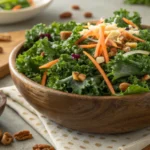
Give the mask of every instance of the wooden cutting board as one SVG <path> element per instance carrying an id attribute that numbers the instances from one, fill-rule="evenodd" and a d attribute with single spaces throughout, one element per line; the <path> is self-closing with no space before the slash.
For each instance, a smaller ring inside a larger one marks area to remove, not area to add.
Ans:
<path id="1" fill-rule="evenodd" d="M 9 56 L 12 50 L 21 42 L 25 40 L 25 30 L 21 30 L 23 31 L 10 32 L 6 33 L 0 33 L 0 35 L 10 35 L 11 37 L 11 41 L 9 42 L 4 42 L 0 41 L 0 47 L 4 48 L 3 49 L 3 53 L 0 53 L 0 78 L 2 78 L 9 74 L 9 67 L 8 62 Z"/>

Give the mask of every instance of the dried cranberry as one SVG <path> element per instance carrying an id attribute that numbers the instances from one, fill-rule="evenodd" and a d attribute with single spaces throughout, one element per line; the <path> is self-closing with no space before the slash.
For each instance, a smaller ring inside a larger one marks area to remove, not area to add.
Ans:
<path id="1" fill-rule="evenodd" d="M 40 33 L 39 38 L 42 39 L 46 37 L 48 38 L 48 40 L 52 41 L 52 39 L 51 34 L 47 33 L 43 34 L 41 34 Z"/>
<path id="2" fill-rule="evenodd" d="M 71 55 L 73 59 L 77 59 L 77 61 L 80 57 L 80 54 L 71 54 Z"/>
<path id="3" fill-rule="evenodd" d="M 130 30 L 130 28 L 128 27 L 126 27 L 125 30 Z"/>

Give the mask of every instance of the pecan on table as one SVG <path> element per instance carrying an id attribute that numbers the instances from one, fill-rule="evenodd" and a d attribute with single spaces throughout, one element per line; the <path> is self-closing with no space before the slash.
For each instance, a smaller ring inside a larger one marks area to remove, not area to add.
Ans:
<path id="1" fill-rule="evenodd" d="M 19 132 L 14 134 L 14 138 L 19 141 L 27 140 L 33 138 L 31 133 L 29 132 L 31 131 L 25 130 Z"/>

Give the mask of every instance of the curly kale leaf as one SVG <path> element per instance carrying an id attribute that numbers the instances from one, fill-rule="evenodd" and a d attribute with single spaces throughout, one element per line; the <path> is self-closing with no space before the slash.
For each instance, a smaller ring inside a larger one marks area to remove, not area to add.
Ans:
<path id="1" fill-rule="evenodd" d="M 55 55 L 55 51 L 51 48 L 50 43 L 47 38 L 37 41 L 28 51 L 23 52 L 23 54 L 20 54 L 16 60 L 16 66 L 19 71 L 20 72 L 24 73 L 26 76 L 34 80 L 37 80 L 39 82 L 40 79 L 39 74 L 41 77 L 41 70 L 39 70 L 39 66 L 43 64 L 49 62 L 47 61 L 53 60 Z M 45 55 L 46 55 L 44 60 L 42 56 L 39 55 L 44 51 Z M 37 77 L 35 76 L 38 75 Z"/>
<path id="2" fill-rule="evenodd" d="M 132 84 L 134 85 L 130 85 L 124 93 L 125 95 L 134 94 L 138 94 L 148 92 L 150 91 L 148 87 L 144 87 L 134 84 L 136 85 Z"/>
<path id="3" fill-rule="evenodd" d="M 104 21 L 108 23 L 114 22 L 120 27 L 128 27 L 128 23 L 127 25 L 122 19 L 124 17 L 130 20 L 136 24 L 136 25 L 140 26 L 141 24 L 141 19 L 140 15 L 136 12 L 133 13 L 133 15 L 130 15 L 130 12 L 124 9 L 120 9 L 120 10 L 114 12 L 114 16 L 109 18 Z"/>
<path id="4" fill-rule="evenodd" d="M 28 48 L 32 46 L 37 40 L 39 40 L 41 34 L 50 34 L 51 38 L 51 41 L 60 41 L 60 32 L 63 31 L 71 31 L 73 30 L 76 25 L 77 27 L 77 23 L 73 22 L 75 21 L 69 21 L 71 22 L 63 23 L 59 23 L 53 22 L 51 25 L 47 26 L 46 25 L 41 23 L 36 25 L 30 30 L 29 29 L 26 33 L 26 40 L 25 47 Z"/>
<path id="5" fill-rule="evenodd" d="M 113 59 L 115 60 L 110 61 L 108 65 L 108 68 L 109 66 L 111 70 L 112 69 L 111 75 L 112 73 L 114 81 L 115 79 L 119 79 L 119 78 L 128 76 L 133 75 L 141 76 L 147 74 L 149 74 L 150 72 L 150 56 L 146 55 L 139 55 L 137 54 L 126 57 L 122 56 L 124 55 L 119 54 Z"/>
<path id="6" fill-rule="evenodd" d="M 28 48 L 32 46 L 39 38 L 39 35 L 47 32 L 48 29 L 47 28 L 45 24 L 40 23 L 40 24 L 35 25 L 32 29 L 27 31 L 26 34 L 26 41 L 24 45 L 24 46 Z"/>
<path id="7" fill-rule="evenodd" d="M 74 93 L 82 95 L 106 95 L 110 94 L 105 83 L 100 75 L 92 77 L 90 77 L 86 78 L 83 82 L 73 80 L 72 76 L 70 76 L 61 80 L 56 80 L 55 83 L 54 83 L 52 88 L 67 92 Z"/>
<path id="8" fill-rule="evenodd" d="M 128 4 L 141 4 L 150 6 L 150 1 L 148 0 L 125 0 L 124 2 Z"/>

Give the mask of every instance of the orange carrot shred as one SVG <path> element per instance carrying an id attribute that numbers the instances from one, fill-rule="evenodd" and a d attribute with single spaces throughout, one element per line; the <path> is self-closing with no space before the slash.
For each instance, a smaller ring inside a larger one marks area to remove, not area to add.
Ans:
<path id="1" fill-rule="evenodd" d="M 122 34 L 127 37 L 141 42 L 145 42 L 146 41 L 142 39 L 137 37 L 126 31 L 123 31 Z"/>
<path id="2" fill-rule="evenodd" d="M 102 68 L 101 67 L 91 55 L 85 51 L 82 52 L 93 62 L 93 63 L 103 77 L 111 93 L 114 95 L 115 93 L 114 89 L 106 74 Z"/>
<path id="3" fill-rule="evenodd" d="M 47 72 L 44 72 L 42 77 L 41 84 L 41 85 L 45 86 L 47 77 Z"/>
<path id="4" fill-rule="evenodd" d="M 136 28 L 138 28 L 138 26 L 131 21 L 124 17 L 121 19 L 126 23 Z"/>
<path id="5" fill-rule="evenodd" d="M 21 9 L 23 7 L 21 5 L 17 5 L 12 8 L 13 11 Z"/>
<path id="6" fill-rule="evenodd" d="M 101 37 L 100 35 L 101 41 L 102 49 L 105 60 L 106 63 L 110 62 L 109 61 L 109 57 L 106 46 L 104 37 L 105 27 L 106 26 L 100 26 L 100 31 Z"/>
<path id="7" fill-rule="evenodd" d="M 82 36 L 77 40 L 75 44 L 79 44 L 81 42 L 89 36 L 91 35 L 92 31 L 93 30 L 89 30 L 86 34 Z"/>
<path id="8" fill-rule="evenodd" d="M 90 44 L 86 45 L 79 45 L 80 48 L 92 48 L 96 47 L 97 44 Z"/>
<path id="9" fill-rule="evenodd" d="M 39 69 L 47 69 L 51 67 L 56 64 L 59 60 L 60 59 L 55 59 L 57 60 L 53 60 L 39 67 Z"/>

